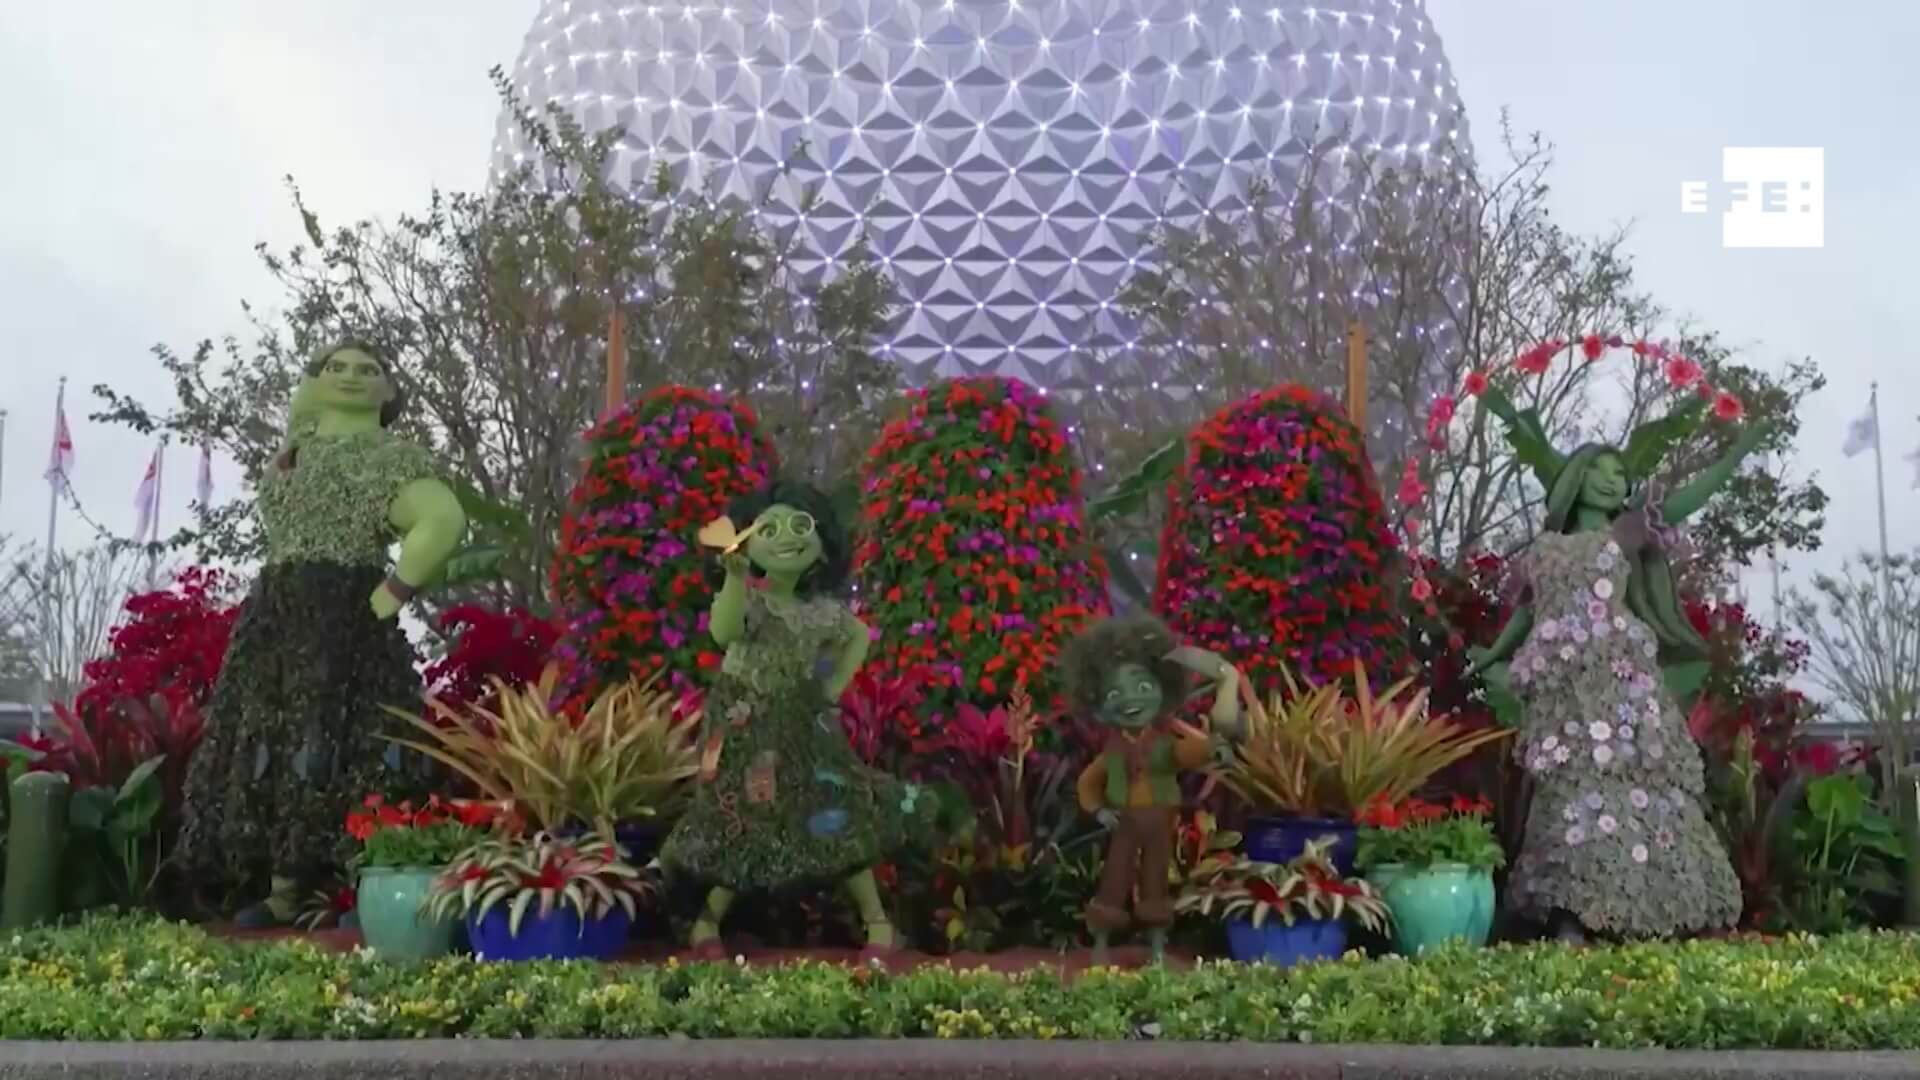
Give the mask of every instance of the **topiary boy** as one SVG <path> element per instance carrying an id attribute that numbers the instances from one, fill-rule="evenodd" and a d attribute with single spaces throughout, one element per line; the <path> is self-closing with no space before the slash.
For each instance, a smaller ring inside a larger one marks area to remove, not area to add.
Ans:
<path id="1" fill-rule="evenodd" d="M 1086 919 L 1095 939 L 1094 965 L 1105 964 L 1110 933 L 1137 923 L 1147 928 L 1154 963 L 1163 962 L 1166 933 L 1174 914 L 1168 888 L 1176 819 L 1181 799 L 1178 773 L 1201 768 L 1227 751 L 1226 738 L 1241 731 L 1238 709 L 1239 672 L 1216 654 L 1194 647 L 1177 647 L 1172 631 L 1156 617 L 1140 616 L 1105 619 L 1070 642 L 1062 657 L 1069 698 L 1077 713 L 1106 730 L 1105 747 L 1079 776 L 1077 791 L 1081 808 L 1098 816 L 1113 829 L 1098 892 L 1087 908 Z M 1190 672 L 1213 683 L 1212 734 L 1176 734 L 1170 723 L 1188 697 L 1187 678 Z"/>

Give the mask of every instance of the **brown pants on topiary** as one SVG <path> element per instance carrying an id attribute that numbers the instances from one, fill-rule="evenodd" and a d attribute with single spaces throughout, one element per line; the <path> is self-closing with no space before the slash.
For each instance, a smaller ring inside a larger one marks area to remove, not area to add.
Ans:
<path id="1" fill-rule="evenodd" d="M 1173 852 L 1173 833 L 1177 810 L 1171 807 L 1137 807 L 1118 810 L 1098 891 L 1086 911 L 1086 922 L 1102 940 L 1109 933 L 1135 924 L 1161 932 L 1173 921 L 1173 907 L 1169 894 L 1169 873 Z"/>

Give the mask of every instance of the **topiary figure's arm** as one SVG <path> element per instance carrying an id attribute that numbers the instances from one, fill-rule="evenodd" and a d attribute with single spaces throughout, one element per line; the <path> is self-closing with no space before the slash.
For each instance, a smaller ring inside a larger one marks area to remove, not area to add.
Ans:
<path id="1" fill-rule="evenodd" d="M 1469 656 L 1473 658 L 1467 672 L 1469 676 L 1478 674 L 1496 663 L 1509 659 L 1530 634 L 1533 626 L 1534 616 L 1531 606 L 1520 606 L 1515 608 L 1511 616 L 1491 646 L 1483 649 L 1469 649 Z"/>
<path id="2" fill-rule="evenodd" d="M 389 520 L 401 537 L 401 550 L 393 575 L 401 585 L 411 590 L 425 585 L 439 574 L 467 532 L 467 516 L 456 494 L 442 481 L 430 478 L 414 480 L 401 489 L 389 506 Z M 375 615 L 384 619 L 396 613 L 405 599 L 384 582 L 374 593 L 371 602 Z"/>
<path id="3" fill-rule="evenodd" d="M 826 688 L 829 701 L 837 701 L 853 680 L 864 663 L 871 646 L 871 632 L 864 622 L 849 612 L 847 616 L 848 623 L 847 640 L 836 660 L 835 666 Z"/>
<path id="4" fill-rule="evenodd" d="M 1727 454 L 1698 473 L 1693 479 L 1666 497 L 1659 506 L 1666 525 L 1677 525 L 1704 507 L 1708 500 L 1730 480 L 1743 461 L 1770 432 L 1766 424 L 1751 424 L 1745 428 Z"/>
<path id="5" fill-rule="evenodd" d="M 746 629 L 747 585 L 747 569 L 745 557 L 735 552 L 723 557 L 722 562 L 726 575 L 723 585 L 715 595 L 709 607 L 709 630 L 717 644 L 725 647 L 743 639 Z"/>

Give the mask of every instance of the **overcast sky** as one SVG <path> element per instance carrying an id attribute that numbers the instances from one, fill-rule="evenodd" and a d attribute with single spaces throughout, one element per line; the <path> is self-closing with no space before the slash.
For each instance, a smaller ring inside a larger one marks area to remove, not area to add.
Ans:
<path id="1" fill-rule="evenodd" d="M 496 112 L 485 70 L 512 62 L 537 9 L 534 0 L 99 0 L 59 3 L 0 4 L 0 95 L 10 106 L 0 188 L 0 407 L 8 410 L 0 532 L 39 538 L 46 528 L 46 466 L 57 378 L 69 376 L 79 499 L 109 529 L 131 531 L 133 495 L 151 448 L 122 430 L 86 423 L 92 384 L 105 381 L 157 402 L 168 389 L 147 349 L 244 329 L 239 300 L 278 301 L 251 249 L 258 240 L 282 246 L 298 235 L 281 180 L 293 174 L 327 224 L 418 208 L 432 185 L 469 189 L 483 183 Z M 1914 268 L 1920 241 L 1920 72 L 1911 61 L 1920 37 L 1920 2 L 1857 0 L 1844 4 L 1764 0 L 1429 0 L 1484 155 L 1504 106 L 1522 130 L 1541 130 L 1558 145 L 1554 210 L 1574 230 L 1595 233 L 1629 222 L 1641 283 L 1669 306 L 1726 336 L 1758 364 L 1811 354 L 1831 380 L 1805 416 L 1800 459 L 1833 494 L 1826 552 L 1789 568 L 1794 577 L 1872 542 L 1875 498 L 1870 458 L 1841 458 L 1846 423 L 1865 409 L 1870 381 L 1881 379 L 1891 538 L 1896 550 L 1920 540 L 1920 505 L 1904 455 L 1920 445 L 1920 309 Z M 1826 148 L 1826 246 L 1820 250 L 1722 250 L 1717 214 L 1681 215 L 1679 184 L 1719 178 L 1720 149 L 1725 146 L 1820 146 Z M 165 528 L 181 522 L 192 490 L 193 457 L 178 449 L 169 460 Z M 83 543 L 86 526 L 63 513 L 62 544 Z M 216 480 L 229 493 L 237 478 L 223 465 Z"/>

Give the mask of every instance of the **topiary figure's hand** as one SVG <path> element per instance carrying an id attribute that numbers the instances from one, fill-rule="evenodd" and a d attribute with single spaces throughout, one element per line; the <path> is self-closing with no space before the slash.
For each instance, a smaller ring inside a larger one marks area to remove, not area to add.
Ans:
<path id="1" fill-rule="evenodd" d="M 395 617 L 402 606 L 404 602 L 390 590 L 384 582 L 370 594 L 369 605 L 376 619 L 383 621 Z"/>
<path id="2" fill-rule="evenodd" d="M 722 554 L 719 560 L 724 571 L 729 577 L 744 579 L 750 574 L 750 564 L 748 558 L 743 552 L 736 550 Z"/>

